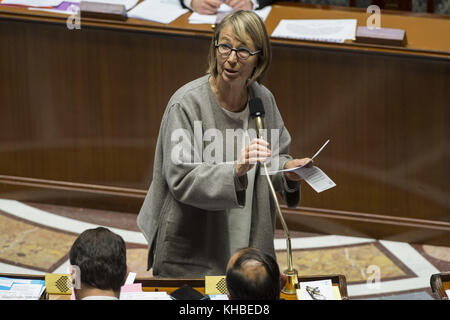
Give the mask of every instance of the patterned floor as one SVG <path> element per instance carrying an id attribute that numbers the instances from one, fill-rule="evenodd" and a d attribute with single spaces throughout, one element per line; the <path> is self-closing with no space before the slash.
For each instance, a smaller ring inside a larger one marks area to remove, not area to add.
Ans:
<path id="1" fill-rule="evenodd" d="M 450 270 L 450 248 L 371 239 L 330 235 L 321 235 L 296 232 L 291 233 L 295 267 L 300 275 L 337 274 L 344 274 L 347 280 L 349 299 L 399 299 L 428 300 L 435 299 L 430 289 L 429 280 L 432 274 Z M 127 243 L 127 260 L 130 270 L 141 275 L 152 275 L 145 270 L 147 250 L 146 241 L 137 228 L 135 214 L 115 213 L 97 210 L 28 203 L 0 199 L 0 273 L 40 274 L 45 273 L 68 273 L 68 252 L 77 235 L 86 229 L 102 225 L 121 235 Z M 286 266 L 285 240 L 281 231 L 277 229 L 275 243 L 280 269 L 284 270 Z"/>

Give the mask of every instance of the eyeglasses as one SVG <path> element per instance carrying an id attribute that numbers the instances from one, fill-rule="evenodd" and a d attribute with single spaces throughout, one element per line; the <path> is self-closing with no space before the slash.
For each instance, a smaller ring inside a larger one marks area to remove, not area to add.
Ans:
<path id="1" fill-rule="evenodd" d="M 228 57 L 231 53 L 233 51 L 235 51 L 240 60 L 246 60 L 251 56 L 253 56 L 261 52 L 261 50 L 258 50 L 252 53 L 249 49 L 241 47 L 242 48 L 233 48 L 229 45 L 224 43 L 220 44 L 218 44 L 216 39 L 215 44 L 215 48 L 217 48 L 219 53 L 224 57 Z"/>

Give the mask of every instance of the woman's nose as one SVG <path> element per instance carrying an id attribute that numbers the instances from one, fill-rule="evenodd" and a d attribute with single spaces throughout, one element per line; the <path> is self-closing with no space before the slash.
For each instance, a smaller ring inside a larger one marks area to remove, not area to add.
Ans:
<path id="1" fill-rule="evenodd" d="M 237 52 L 233 50 L 232 50 L 229 56 L 228 55 L 228 59 L 227 59 L 229 62 L 236 63 L 238 59 L 237 54 Z"/>

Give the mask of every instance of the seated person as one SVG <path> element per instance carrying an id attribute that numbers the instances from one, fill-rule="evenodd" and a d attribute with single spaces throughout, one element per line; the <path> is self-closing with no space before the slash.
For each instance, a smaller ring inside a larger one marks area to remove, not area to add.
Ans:
<path id="1" fill-rule="evenodd" d="M 180 0 L 181 4 L 184 8 L 187 8 L 199 13 L 200 14 L 215 14 L 222 3 L 223 3 L 231 7 L 235 10 L 252 10 L 261 9 L 266 6 L 271 4 L 274 0 L 227 0 L 223 1 L 219 0 Z"/>
<path id="2" fill-rule="evenodd" d="M 281 276 L 277 262 L 272 256 L 256 248 L 243 248 L 236 251 L 229 261 L 227 266 L 226 281 L 228 292 L 228 298 L 231 300 L 279 300 L 280 296 L 281 284 L 283 280 Z"/>
<path id="3" fill-rule="evenodd" d="M 70 250 L 69 256 L 71 267 L 72 281 L 75 281 L 74 290 L 76 300 L 119 300 L 120 290 L 126 279 L 127 271 L 125 242 L 120 236 L 103 227 L 98 228 L 86 230 L 77 237 Z"/>

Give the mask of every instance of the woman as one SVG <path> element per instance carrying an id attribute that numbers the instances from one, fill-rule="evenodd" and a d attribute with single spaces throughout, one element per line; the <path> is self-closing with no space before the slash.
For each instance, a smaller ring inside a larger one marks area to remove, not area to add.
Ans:
<path id="1" fill-rule="evenodd" d="M 278 166 L 274 169 L 292 168 L 306 163 L 309 159 L 293 159 L 288 154 L 290 139 L 270 91 L 258 83 L 263 77 L 270 63 L 271 55 L 269 39 L 263 23 L 254 12 L 238 11 L 227 15 L 216 28 L 210 47 L 208 74 L 183 86 L 173 95 L 163 116 L 156 149 L 152 182 L 137 221 L 149 244 L 148 268 L 153 267 L 153 275 L 167 277 L 199 277 L 225 274 L 228 260 L 237 249 L 243 247 L 256 247 L 275 257 L 274 245 L 275 211 L 266 177 L 259 174 L 260 163 L 269 160 Z M 270 176 L 274 186 L 289 206 L 296 206 L 300 200 L 298 176 L 294 173 L 286 172 Z M 260 139 L 250 139 L 248 132 L 256 126 L 249 116 L 248 100 L 259 96 L 265 108 L 265 126 L 276 134 L 267 135 L 267 141 Z M 269 150 L 273 139 L 275 150 Z"/>

